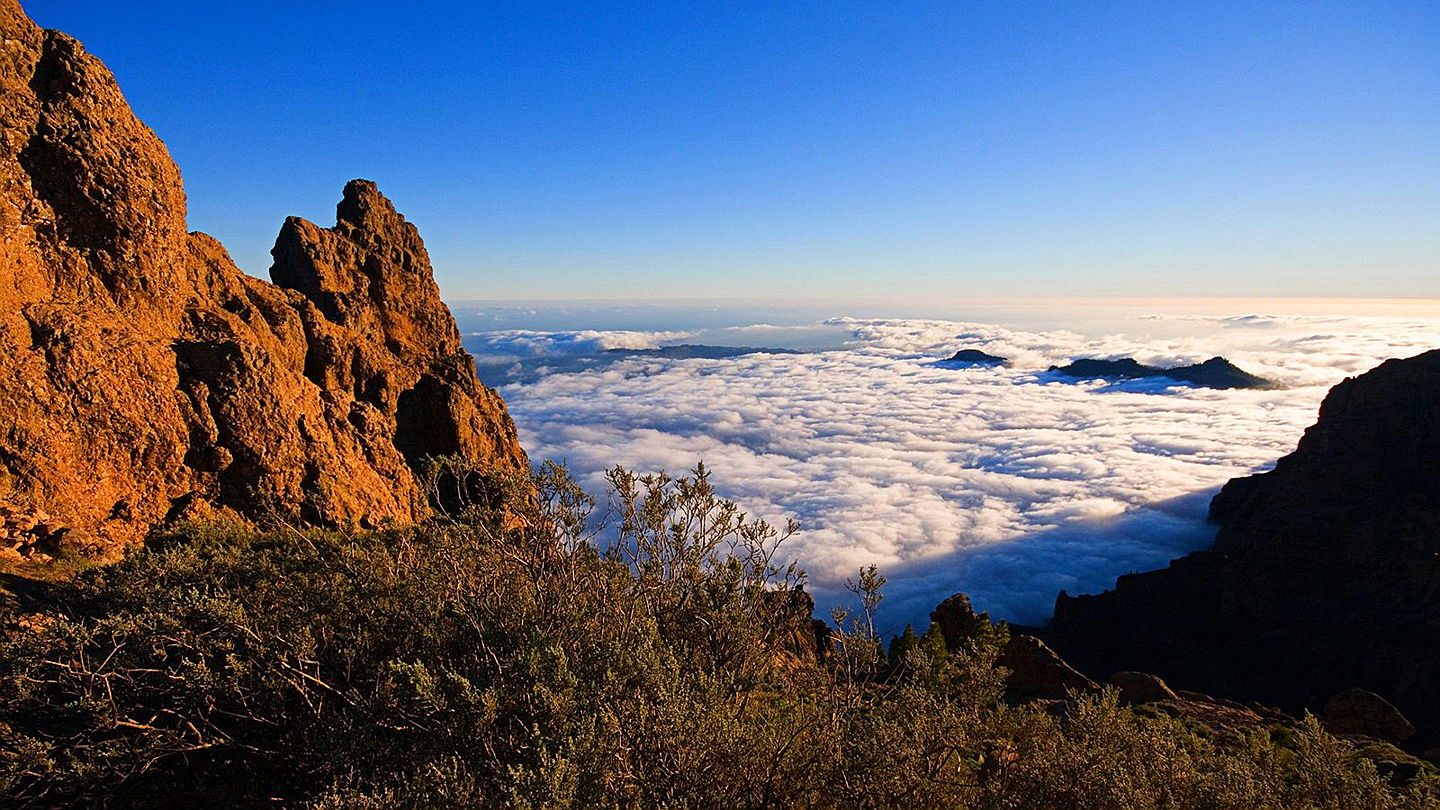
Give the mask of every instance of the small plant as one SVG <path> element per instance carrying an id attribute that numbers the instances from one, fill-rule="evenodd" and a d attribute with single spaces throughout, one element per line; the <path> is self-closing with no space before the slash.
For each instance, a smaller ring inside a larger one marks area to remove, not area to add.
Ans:
<path id="1" fill-rule="evenodd" d="M 440 515 L 424 526 L 342 533 L 221 522 L 173 527 L 116 565 L 81 571 L 72 581 L 47 585 L 48 620 L 7 623 L 0 639 L 0 792 L 7 807 L 129 806 L 518 807 L 1434 807 L 1436 779 L 1381 750 L 1363 756 L 1310 721 L 1281 735 L 1262 730 L 1228 744 L 1198 736 L 1176 719 L 1139 716 L 1107 695 L 1075 698 L 1060 713 L 1002 702 L 1004 670 L 994 664 L 1007 630 L 984 619 L 949 646 L 937 626 L 893 640 L 888 655 L 876 630 L 886 580 L 870 566 L 852 584 L 858 611 L 833 613 L 834 626 L 817 633 L 803 574 L 778 551 L 795 529 L 754 520 L 717 494 L 703 465 L 681 478 L 614 468 L 604 509 L 558 465 L 544 464 L 527 476 L 480 470 L 451 458 L 431 460 L 423 479 Z M 1394 764 L 1383 779 L 1370 760 Z"/>

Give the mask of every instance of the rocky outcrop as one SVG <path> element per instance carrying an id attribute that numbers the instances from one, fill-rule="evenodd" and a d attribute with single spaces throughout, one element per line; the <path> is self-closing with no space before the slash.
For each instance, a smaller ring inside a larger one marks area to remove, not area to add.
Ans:
<path id="1" fill-rule="evenodd" d="M 273 250 L 272 278 L 278 285 L 302 293 L 325 317 L 306 321 L 307 355 L 303 373 L 315 386 L 348 398 L 378 423 L 405 461 L 414 468 L 428 457 L 457 454 L 476 459 L 493 459 L 520 468 L 525 462 L 501 398 L 477 381 L 472 358 L 461 347 L 461 337 L 451 313 L 441 301 L 428 257 L 418 232 L 369 181 L 355 180 L 346 185 L 334 228 L 324 229 L 294 216 L 286 221 Z"/>
<path id="2" fill-rule="evenodd" d="M 1178 695 L 1159 677 L 1146 673 L 1127 671 L 1122 671 L 1111 676 L 1108 683 L 1117 689 L 1119 700 L 1126 704 L 1140 704 L 1179 700 Z"/>
<path id="3" fill-rule="evenodd" d="M 1078 699 L 1097 696 L 1105 689 L 1113 691 L 1118 702 L 1144 715 L 1177 717 L 1209 734 L 1239 739 L 1265 726 L 1297 727 L 1299 721 L 1279 709 L 1253 702 L 1247 704 L 1190 691 L 1172 689 L 1162 678 L 1149 673 L 1133 671 L 1116 672 L 1105 687 L 1096 683 L 1030 631 L 1045 632 L 1037 628 L 1023 628 L 991 622 L 987 613 L 974 611 L 966 594 L 956 593 L 942 602 L 931 614 L 932 628 L 938 629 L 949 651 L 972 649 L 978 644 L 1002 642 L 994 663 L 1005 670 L 1004 697 L 1008 702 L 1034 704 L 1063 716 Z M 1011 635 L 1017 628 L 1027 631 Z"/>
<path id="4" fill-rule="evenodd" d="M 957 650 L 967 646 L 977 639 L 989 635 L 995 626 L 988 613 L 975 611 L 967 595 L 963 593 L 956 593 L 941 602 L 930 614 L 930 620 L 939 630 L 948 650 Z"/>
<path id="5" fill-rule="evenodd" d="M 1440 350 L 1392 361 L 1334 387 L 1294 453 L 1280 460 L 1272 472 L 1231 481 L 1214 500 L 1210 511 L 1220 527 L 1213 549 L 1177 560 L 1164 570 L 1120 577 L 1114 590 L 1094 597 L 1060 595 L 1046 640 L 1083 671 L 1102 677 L 1118 670 L 1152 671 L 1177 686 L 1227 696 L 1319 711 L 1329 696 L 1355 686 L 1381 695 L 1425 732 L 1440 731 L 1440 726 L 1440 566 Z"/>
<path id="6" fill-rule="evenodd" d="M 1352 688 L 1335 695 L 1326 702 L 1322 716 L 1325 727 L 1332 733 L 1346 735 L 1362 735 L 1400 743 L 1416 734 L 1414 726 L 1391 704 L 1379 695 L 1364 689 Z"/>
<path id="7" fill-rule="evenodd" d="M 334 229 L 290 219 L 277 242 L 272 284 L 242 274 L 215 239 L 186 231 L 186 203 L 179 173 L 160 139 L 132 115 L 111 73 L 71 37 L 34 26 L 14 0 L 0 0 L 0 428 L 0 499 L 19 512 L 45 509 L 47 537 L 65 530 L 111 552 L 166 518 L 224 509 L 246 515 L 274 512 L 320 525 L 370 524 L 421 517 L 427 508 L 412 471 L 427 454 L 458 452 L 480 461 L 518 468 L 526 463 L 500 398 L 477 382 L 448 311 L 441 302 L 420 237 L 370 182 L 347 185 Z"/>
<path id="8" fill-rule="evenodd" d="M 1012 701 L 1025 701 L 1039 699 L 1065 699 L 1073 694 L 1099 691 L 1099 686 L 1071 666 L 1038 638 L 1026 635 L 1018 635 L 1011 638 L 1000 651 L 995 663 L 1008 671 L 1005 682 L 1005 697 Z"/>
<path id="9" fill-rule="evenodd" d="M 995 664 L 1006 669 L 1005 698 L 1016 703 L 1035 700 L 1065 700 L 1074 693 L 1098 691 L 1098 686 L 1063 660 L 1041 640 L 1031 635 L 1021 634 L 1010 635 L 1008 626 L 994 624 L 987 613 L 974 611 L 966 593 L 956 593 L 942 602 L 931 614 L 932 625 L 938 629 L 947 649 L 954 651 L 972 648 L 978 643 L 1002 641 Z"/>
<path id="10" fill-rule="evenodd" d="M 1116 360 L 1092 359 L 1078 359 L 1065 366 L 1053 366 L 1048 369 L 1050 373 L 1075 378 L 1131 379 L 1164 378 L 1197 386 L 1219 389 L 1270 389 L 1281 388 L 1279 384 L 1242 370 L 1222 357 L 1215 357 L 1201 363 L 1167 368 L 1140 364 L 1132 358 L 1123 358 Z"/>

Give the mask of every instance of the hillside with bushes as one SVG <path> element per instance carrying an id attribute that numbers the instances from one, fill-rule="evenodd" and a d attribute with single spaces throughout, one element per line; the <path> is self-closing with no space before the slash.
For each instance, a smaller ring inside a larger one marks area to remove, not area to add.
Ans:
<path id="1" fill-rule="evenodd" d="M 679 479 L 612 469 L 611 490 L 598 503 L 552 464 L 530 478 L 453 463 L 431 464 L 428 490 L 445 512 L 420 527 L 348 533 L 223 522 L 183 526 L 161 533 L 127 559 L 50 585 L 31 584 L 9 608 L 0 656 L 0 785 L 13 806 L 248 806 L 269 803 L 317 807 L 472 806 L 1353 808 L 1426 807 L 1440 800 L 1440 782 L 1429 767 L 1384 744 L 1340 740 L 1313 720 L 1225 724 L 1171 701 L 1130 703 L 1119 690 L 1073 691 L 1048 699 L 1007 695 L 1007 628 L 983 618 L 902 636 L 886 648 L 872 628 L 883 603 L 884 578 L 871 569 L 854 580 L 858 608 L 817 627 L 802 573 L 782 561 L 786 530 L 749 519 L 716 495 L 704 468 Z"/>

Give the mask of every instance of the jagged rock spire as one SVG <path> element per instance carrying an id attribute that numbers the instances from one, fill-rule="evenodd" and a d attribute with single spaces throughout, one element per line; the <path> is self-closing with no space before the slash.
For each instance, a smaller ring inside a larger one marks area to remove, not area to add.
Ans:
<path id="1" fill-rule="evenodd" d="M 34 26 L 14 0 L 0 0 L 0 503 L 15 512 L 44 509 L 53 536 L 88 537 L 85 546 L 113 551 L 168 517 L 222 510 L 244 515 L 275 510 L 319 525 L 418 519 L 427 507 L 411 470 L 423 457 L 447 451 L 518 469 L 527 463 L 500 398 L 479 384 L 436 285 L 420 234 L 368 180 L 347 184 L 334 228 L 323 229 L 297 218 L 286 221 L 276 247 L 275 285 L 241 274 L 218 241 L 186 232 L 184 192 L 178 171 L 163 144 L 131 111 L 111 73 L 71 37 Z"/>

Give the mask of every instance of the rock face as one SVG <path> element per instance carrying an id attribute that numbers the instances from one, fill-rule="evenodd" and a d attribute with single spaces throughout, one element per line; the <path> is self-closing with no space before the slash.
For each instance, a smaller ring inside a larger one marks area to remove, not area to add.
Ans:
<path id="1" fill-rule="evenodd" d="M 370 182 L 348 184 L 332 230 L 289 219 L 276 243 L 273 285 L 241 273 L 218 241 L 186 230 L 186 202 L 178 170 L 158 137 L 133 116 L 110 72 L 72 38 L 34 26 L 14 0 L 0 0 L 0 362 L 0 501 L 19 511 L 45 509 L 50 533 L 63 529 L 111 551 L 167 517 L 225 509 L 248 515 L 274 510 L 316 524 L 372 523 L 419 518 L 427 508 L 411 469 L 425 455 L 451 451 L 514 468 L 527 463 L 500 398 L 478 384 L 449 312 L 440 301 L 421 239 Z"/>
<path id="2" fill-rule="evenodd" d="M 1026 635 L 1018 635 L 1011 638 L 1002 649 L 996 660 L 998 665 L 1009 670 L 1005 684 L 1006 700 L 1021 701 L 1040 699 L 1065 699 L 1073 693 L 1098 692 L 1099 686 L 1072 667 L 1038 638 Z"/>
<path id="3" fill-rule="evenodd" d="M 1356 686 L 1386 698 L 1425 732 L 1440 731 L 1440 538 L 1440 350 L 1389 362 L 1333 388 L 1295 451 L 1267 473 L 1231 481 L 1212 502 L 1211 515 L 1221 526 L 1213 549 L 1177 560 L 1164 570 L 1121 577 L 1114 590 L 1097 596 L 1059 597 L 1046 640 L 1082 670 L 1102 676 L 1118 670 L 1145 670 L 1187 689 L 1319 711 L 1328 696 Z"/>
<path id="4" fill-rule="evenodd" d="M 1277 383 L 1244 371 L 1222 357 L 1215 357 L 1198 364 L 1165 368 L 1140 364 L 1131 357 L 1114 360 L 1092 359 L 1078 359 L 1065 366 L 1053 366 L 1047 371 L 1069 377 L 1082 378 L 1134 379 L 1162 377 L 1198 386 L 1220 389 L 1272 389 L 1281 387 Z"/>
<path id="5" fill-rule="evenodd" d="M 1030 635 L 1018 634 L 1009 637 L 999 651 L 996 663 L 1009 671 L 1005 684 L 1005 699 L 1017 702 L 1036 700 L 1065 700 L 1073 692 L 1095 692 L 1098 686 L 1063 660 L 1040 639 Z M 933 625 L 938 627 L 948 649 L 959 650 L 968 647 L 977 640 L 992 636 L 996 629 L 987 613 L 974 610 L 966 594 L 956 593 L 939 604 L 930 616 Z"/>
<path id="6" fill-rule="evenodd" d="M 1108 682 L 1117 689 L 1120 702 L 1128 704 L 1140 704 L 1164 701 L 1175 701 L 1181 698 L 1160 678 L 1151 674 L 1129 671 L 1116 672 Z"/>
<path id="7" fill-rule="evenodd" d="M 334 228 L 324 229 L 295 216 L 287 219 L 272 250 L 275 262 L 270 271 L 275 284 L 300 293 L 325 317 L 305 322 L 308 353 L 302 373 L 317 387 L 351 400 L 350 410 L 365 412 L 360 421 L 347 414 L 343 421 L 353 426 L 379 414 L 379 425 L 408 464 L 415 467 L 426 457 L 455 454 L 521 468 L 526 462 L 500 396 L 477 382 L 472 358 L 461 347 L 461 337 L 451 313 L 441 301 L 426 251 L 417 231 L 369 181 L 355 180 L 346 185 Z"/>
<path id="8" fill-rule="evenodd" d="M 930 614 L 931 623 L 938 627 L 948 649 L 959 649 L 974 639 L 989 633 L 993 625 L 988 612 L 976 612 L 966 594 L 956 593 L 941 602 Z"/>
<path id="9" fill-rule="evenodd" d="M 1010 636 L 998 653 L 995 664 L 1008 670 L 1003 687 L 1006 700 L 1013 703 L 1038 703 L 1063 714 L 1077 697 L 1092 696 L 1107 688 L 1113 689 L 1119 702 L 1149 715 L 1161 714 L 1178 717 L 1215 735 L 1242 736 L 1270 723 L 1294 727 L 1298 721 L 1278 710 L 1252 702 L 1248 705 L 1195 692 L 1171 689 L 1160 677 L 1148 673 L 1129 671 L 1116 672 L 1103 688 L 1074 667 L 1038 637 L 1021 633 Z M 956 593 L 939 604 L 931 614 L 932 626 L 938 628 L 947 648 L 954 651 L 969 648 L 978 640 L 994 640 L 999 627 L 991 622 L 987 613 L 975 611 L 964 593 Z M 1021 628 L 1007 626 L 1011 632 Z"/>
<path id="10" fill-rule="evenodd" d="M 1324 725 L 1331 733 L 1369 736 L 1396 742 L 1404 741 L 1416 733 L 1414 726 L 1392 705 L 1382 697 L 1364 689 L 1352 688 L 1331 697 L 1325 704 L 1323 716 Z"/>

